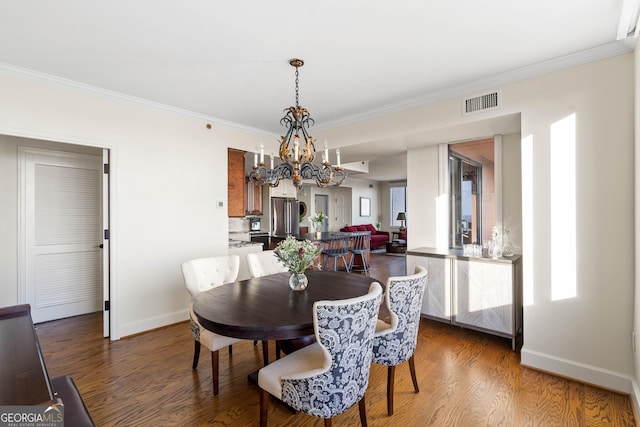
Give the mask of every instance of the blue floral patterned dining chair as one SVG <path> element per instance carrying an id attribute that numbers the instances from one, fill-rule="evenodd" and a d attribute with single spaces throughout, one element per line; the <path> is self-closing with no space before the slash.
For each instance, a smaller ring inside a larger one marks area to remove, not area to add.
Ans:
<path id="1" fill-rule="evenodd" d="M 385 287 L 385 304 L 390 314 L 388 321 L 378 320 L 374 339 L 373 354 L 373 362 L 388 366 L 387 393 L 387 407 L 388 415 L 393 415 L 393 402 L 395 367 L 408 360 L 415 393 L 419 392 L 415 368 L 414 355 L 417 343 L 417 336 L 419 328 L 421 307 L 427 279 L 427 272 L 425 268 L 418 266 L 414 275 L 389 277 Z"/>
<path id="2" fill-rule="evenodd" d="M 325 426 L 331 425 L 331 418 L 346 411 L 358 401 L 361 424 L 367 426 L 364 396 L 368 386 L 372 355 L 373 337 L 380 305 L 382 288 L 379 283 L 373 282 L 366 296 L 336 301 L 319 301 L 314 304 L 314 328 L 317 342 L 291 353 L 259 370 L 258 383 L 261 389 L 260 402 L 260 425 L 266 427 L 269 397 L 270 394 L 297 410 L 307 414 L 325 419 Z"/>

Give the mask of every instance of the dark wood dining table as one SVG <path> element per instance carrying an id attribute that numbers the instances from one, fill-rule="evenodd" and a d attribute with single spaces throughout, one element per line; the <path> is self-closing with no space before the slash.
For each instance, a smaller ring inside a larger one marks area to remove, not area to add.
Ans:
<path id="1" fill-rule="evenodd" d="M 314 334 L 313 319 L 313 303 L 320 300 L 336 300 L 356 297 L 364 295 L 368 292 L 370 284 L 376 279 L 353 273 L 307 270 L 308 286 L 304 291 L 293 291 L 288 286 L 289 272 L 275 274 L 222 285 L 201 293 L 194 299 L 193 309 L 202 326 L 210 331 L 223 335 L 237 338 L 259 340 L 286 340 L 299 338 Z"/>

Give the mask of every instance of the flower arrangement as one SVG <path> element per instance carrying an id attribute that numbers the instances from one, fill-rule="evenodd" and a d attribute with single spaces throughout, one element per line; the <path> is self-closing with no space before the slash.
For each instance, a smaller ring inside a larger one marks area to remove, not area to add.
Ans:
<path id="1" fill-rule="evenodd" d="M 315 213 L 309 218 L 310 223 L 312 223 L 316 231 L 327 218 L 326 214 L 322 211 Z"/>
<path id="2" fill-rule="evenodd" d="M 292 272 L 298 274 L 302 273 L 313 266 L 314 259 L 320 254 L 320 249 L 309 240 L 298 241 L 294 236 L 288 236 L 285 240 L 281 241 L 277 246 L 274 251 L 275 254 L 284 265 Z"/>

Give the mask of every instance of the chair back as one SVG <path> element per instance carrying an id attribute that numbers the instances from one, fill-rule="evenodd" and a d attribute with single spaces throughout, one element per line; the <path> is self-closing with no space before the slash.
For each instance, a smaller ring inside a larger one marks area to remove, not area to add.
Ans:
<path id="1" fill-rule="evenodd" d="M 314 303 L 314 326 L 316 339 L 326 356 L 327 367 L 316 375 L 301 379 L 292 379 L 282 378 L 282 400 L 294 408 L 318 417 L 329 418 L 346 411 L 363 397 L 368 385 L 372 354 L 373 339 L 380 302 L 382 288 L 378 282 L 372 282 L 368 295 L 350 299 L 334 301 L 318 301 Z"/>
<path id="2" fill-rule="evenodd" d="M 423 267 L 417 266 L 414 275 L 389 277 L 385 289 L 385 303 L 391 314 L 391 328 L 384 330 L 374 338 L 373 358 L 374 362 L 394 366 L 408 360 L 413 354 L 416 348 L 422 302 L 427 280 L 427 270 Z"/>
<path id="3" fill-rule="evenodd" d="M 239 270 L 239 255 L 225 255 L 219 256 L 195 259 L 183 262 L 181 266 L 185 284 L 192 297 L 195 298 L 199 293 L 220 285 L 233 282 L 236 280 Z"/>
<path id="4" fill-rule="evenodd" d="M 325 245 L 324 249 L 322 249 L 322 253 L 331 256 L 337 257 L 346 255 L 348 253 L 350 234 L 348 233 L 344 233 L 340 234 L 331 234 L 329 240 L 324 241 Z"/>
<path id="5" fill-rule="evenodd" d="M 275 254 L 273 250 L 269 250 L 260 252 L 247 254 L 247 263 L 250 275 L 254 278 L 288 271 L 288 269 L 279 259 Z"/>
<path id="6" fill-rule="evenodd" d="M 350 252 L 361 254 L 370 250 L 370 245 L 371 231 L 360 231 L 351 233 L 349 249 Z"/>

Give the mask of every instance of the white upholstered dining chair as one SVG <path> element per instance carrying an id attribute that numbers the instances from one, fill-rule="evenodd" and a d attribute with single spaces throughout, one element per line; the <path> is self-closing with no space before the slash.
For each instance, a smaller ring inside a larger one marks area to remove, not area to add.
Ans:
<path id="1" fill-rule="evenodd" d="M 250 275 L 255 278 L 288 271 L 288 268 L 279 259 L 272 250 L 265 251 L 247 254 L 247 262 Z"/>
<path id="2" fill-rule="evenodd" d="M 420 314 L 427 278 L 427 270 L 423 267 L 417 266 L 414 275 L 389 277 L 386 284 L 384 302 L 390 314 L 388 321 L 378 319 L 374 338 L 373 353 L 373 362 L 388 366 L 387 391 L 387 407 L 388 415 L 393 415 L 393 402 L 395 367 L 403 362 L 408 361 L 415 392 L 419 392 L 415 368 L 414 355 L 417 343 L 417 338 L 420 322 Z"/>
<path id="3" fill-rule="evenodd" d="M 223 284 L 234 282 L 237 277 L 239 269 L 239 255 L 227 255 L 195 259 L 183 262 L 181 266 L 185 284 L 193 300 L 199 293 Z M 190 318 L 191 330 L 194 341 L 194 356 L 192 369 L 197 369 L 201 344 L 211 351 L 213 386 L 214 395 L 218 395 L 219 385 L 219 350 L 228 346 L 230 355 L 232 351 L 231 345 L 241 340 L 240 339 L 220 335 L 207 330 L 200 324 L 193 310 L 193 303 L 190 303 Z"/>
<path id="4" fill-rule="evenodd" d="M 310 415 L 323 418 L 326 426 L 331 426 L 331 418 L 345 411 L 358 402 L 362 426 L 367 426 L 364 396 L 368 386 L 372 354 L 373 339 L 381 298 L 382 289 L 379 283 L 373 281 L 367 295 L 349 299 L 333 301 L 316 301 L 313 306 L 313 317 L 316 342 L 292 353 L 260 369 L 258 376 L 258 383 L 261 390 L 260 401 L 260 426 L 266 426 L 268 409 L 269 395 L 272 395 L 295 409 Z"/>

